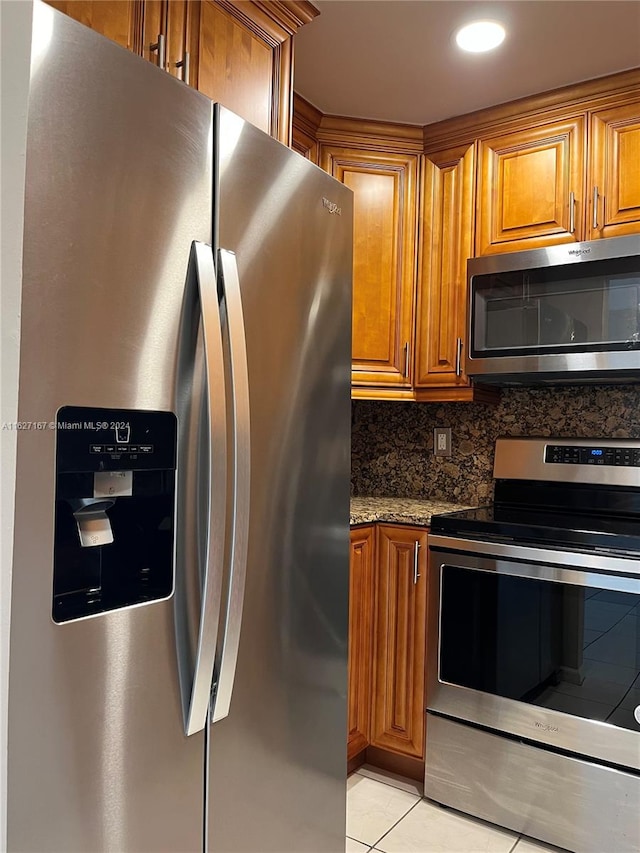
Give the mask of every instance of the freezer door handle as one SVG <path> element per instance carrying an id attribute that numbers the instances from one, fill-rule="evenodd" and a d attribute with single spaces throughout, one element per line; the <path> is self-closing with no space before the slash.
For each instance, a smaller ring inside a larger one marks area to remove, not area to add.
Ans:
<path id="1" fill-rule="evenodd" d="M 189 407 L 193 406 L 197 390 L 195 381 L 196 351 L 199 331 L 203 346 L 204 391 L 201 402 L 197 458 L 194 466 L 196 483 L 185 484 L 185 472 L 179 472 L 178 502 L 181 490 L 198 488 L 195 505 L 200 603 L 199 622 L 195 654 L 190 649 L 186 597 L 186 573 L 194 570 L 178 539 L 176 587 L 176 634 L 185 734 L 191 735 L 205 728 L 209 706 L 220 615 L 224 569 L 224 544 L 226 521 L 227 446 L 227 421 L 222 326 L 212 248 L 204 243 L 192 242 L 184 300 L 177 371 L 177 405 L 181 434 L 181 458 L 186 459 L 189 450 L 186 425 L 189 421 Z M 188 497 L 183 495 L 182 505 Z"/>
<path id="2" fill-rule="evenodd" d="M 248 550 L 251 470 L 250 465 L 250 421 L 248 363 L 242 300 L 235 253 L 220 248 L 218 255 L 218 272 L 228 323 L 231 384 L 232 427 L 231 458 L 232 504 L 230 569 L 223 636 L 216 662 L 210 722 L 215 723 L 229 714 L 236 670 L 242 621 Z"/>

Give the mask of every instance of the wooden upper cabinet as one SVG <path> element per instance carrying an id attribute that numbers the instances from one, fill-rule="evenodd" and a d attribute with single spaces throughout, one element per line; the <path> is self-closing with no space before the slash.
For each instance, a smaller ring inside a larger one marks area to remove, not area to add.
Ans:
<path id="1" fill-rule="evenodd" d="M 371 745 L 424 759 L 427 560 L 427 533 L 425 529 L 400 526 L 378 525 L 375 594 L 376 605 L 374 635 L 373 711 L 371 725 Z"/>
<path id="2" fill-rule="evenodd" d="M 479 141 L 476 255 L 483 255 L 527 249 L 584 239 L 584 200 L 586 137 L 584 115 L 575 118 L 547 123 L 483 139 Z"/>
<path id="3" fill-rule="evenodd" d="M 281 0 L 254 2 L 247 0 L 203 0 L 200 5 L 199 40 L 196 72 L 197 88 L 213 100 L 218 101 L 250 122 L 288 145 L 291 139 L 292 63 L 292 36 L 301 25 L 313 19 L 318 12 L 308 1 L 288 2 Z"/>
<path id="4" fill-rule="evenodd" d="M 321 145 L 320 166 L 354 191 L 354 241 L 352 381 L 355 386 L 380 386 L 411 389 L 412 374 L 413 316 L 415 285 L 416 218 L 418 155 L 385 153 Z"/>
<path id="5" fill-rule="evenodd" d="M 135 52 L 140 52 L 141 46 L 143 6 L 142 0 L 47 0 L 48 4 L 60 11 L 124 47 Z"/>
<path id="6" fill-rule="evenodd" d="M 475 149 L 472 144 L 428 155 L 424 159 L 422 174 L 422 200 L 418 283 L 415 387 L 426 389 L 467 389 L 470 384 L 463 372 L 464 354 L 467 332 L 466 262 L 473 254 Z"/>
<path id="7" fill-rule="evenodd" d="M 612 236 L 620 236 L 640 231 L 640 99 L 632 102 L 591 113 L 591 122 L 588 195 L 589 202 L 588 231 L 590 239 Z"/>
<path id="8" fill-rule="evenodd" d="M 375 537 L 375 528 L 371 526 L 352 528 L 350 536 L 349 626 L 348 679 L 348 735 L 347 756 L 350 760 L 369 744 L 371 697 L 373 605 L 373 584 Z"/>

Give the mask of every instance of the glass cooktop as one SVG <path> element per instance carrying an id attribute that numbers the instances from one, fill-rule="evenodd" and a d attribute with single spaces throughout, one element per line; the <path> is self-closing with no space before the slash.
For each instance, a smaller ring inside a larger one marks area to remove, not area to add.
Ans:
<path id="1" fill-rule="evenodd" d="M 607 514 L 600 512 L 563 512 L 557 507 L 546 509 L 537 507 L 495 505 L 432 516 L 430 533 L 489 541 L 516 542 L 538 546 L 545 545 L 630 554 L 636 557 L 640 552 L 640 516 Z"/>

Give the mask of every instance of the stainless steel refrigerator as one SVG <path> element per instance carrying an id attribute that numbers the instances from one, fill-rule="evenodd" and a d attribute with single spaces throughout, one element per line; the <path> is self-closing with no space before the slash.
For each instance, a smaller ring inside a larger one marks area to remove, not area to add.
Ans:
<path id="1" fill-rule="evenodd" d="M 33 18 L 28 114 L 17 466 L 9 683 L 8 842 L 10 851 L 213 851 L 217 853 L 319 853 L 344 850 L 345 813 L 352 202 L 351 191 L 282 145 L 174 78 L 39 2 L 23 7 Z"/>

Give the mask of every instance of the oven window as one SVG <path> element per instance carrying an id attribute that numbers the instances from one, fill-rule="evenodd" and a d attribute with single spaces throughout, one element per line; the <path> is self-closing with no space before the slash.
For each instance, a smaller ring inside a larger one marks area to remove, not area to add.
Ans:
<path id="1" fill-rule="evenodd" d="M 640 732 L 640 595 L 603 589 L 501 575 L 474 569 L 442 566 L 439 678 L 446 682 Z"/>
<path id="2" fill-rule="evenodd" d="M 633 257 L 504 273 L 477 275 L 472 278 L 473 357 L 503 354 L 629 349 L 640 346 L 640 258 Z"/>

